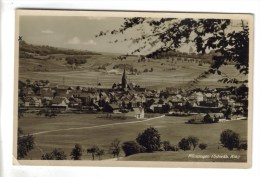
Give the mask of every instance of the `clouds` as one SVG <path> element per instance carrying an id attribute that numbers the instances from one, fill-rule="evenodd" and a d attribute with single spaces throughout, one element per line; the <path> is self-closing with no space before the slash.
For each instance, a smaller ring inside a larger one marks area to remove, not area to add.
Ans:
<path id="1" fill-rule="evenodd" d="M 44 29 L 46 30 L 42 30 L 41 33 L 46 34 L 53 34 L 55 32 L 49 29 Z"/>
<path id="2" fill-rule="evenodd" d="M 70 39 L 66 42 L 67 44 L 76 45 L 81 43 L 80 39 L 77 37 L 72 37 L 74 38 Z"/>
<path id="3" fill-rule="evenodd" d="M 94 40 L 90 39 L 86 41 L 81 41 L 79 37 L 76 36 L 72 38 L 67 41 L 66 43 L 72 45 L 97 45 L 97 44 Z"/>
<path id="4" fill-rule="evenodd" d="M 91 39 L 85 42 L 82 43 L 85 45 L 97 45 L 97 43 L 93 40 Z"/>

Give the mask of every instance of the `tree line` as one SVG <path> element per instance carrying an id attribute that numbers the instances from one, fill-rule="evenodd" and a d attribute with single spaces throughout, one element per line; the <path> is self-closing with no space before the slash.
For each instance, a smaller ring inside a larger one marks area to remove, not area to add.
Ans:
<path id="1" fill-rule="evenodd" d="M 75 144 L 70 153 L 69 156 L 60 148 L 55 148 L 53 151 L 42 154 L 41 159 L 44 160 L 65 160 L 69 159 L 76 160 L 82 160 L 82 156 L 85 154 L 90 156 L 92 160 L 99 159 L 97 160 L 102 160 L 102 157 L 106 154 L 110 154 L 115 158 L 119 158 L 122 149 L 126 157 L 128 156 L 140 153 L 152 153 L 158 151 L 177 151 L 181 150 L 186 151 L 190 150 L 194 151 L 197 147 L 201 150 L 205 150 L 208 146 L 206 143 L 200 142 L 199 138 L 191 135 L 192 136 L 185 137 L 180 140 L 177 145 L 172 145 L 170 141 L 166 140 L 162 141 L 159 131 L 153 127 L 149 127 L 142 132 L 138 134 L 135 140 L 128 141 L 122 142 L 118 139 L 114 139 L 111 143 L 107 152 L 102 148 L 96 145 L 93 145 L 87 148 L 83 148 L 79 143 Z M 229 150 L 234 150 L 235 148 L 238 150 L 247 150 L 247 142 L 242 141 L 239 134 L 232 130 L 228 129 L 223 131 L 220 135 L 220 141 L 223 147 L 227 148 Z M 31 150 L 35 147 L 35 139 L 33 135 L 23 135 L 22 129 L 19 129 L 18 134 L 18 144 L 17 155 L 18 159 L 22 159 L 26 157 Z"/>

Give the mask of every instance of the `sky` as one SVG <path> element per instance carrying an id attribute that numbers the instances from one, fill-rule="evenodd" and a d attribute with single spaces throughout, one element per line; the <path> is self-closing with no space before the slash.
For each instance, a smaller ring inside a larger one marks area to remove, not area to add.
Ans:
<path id="1" fill-rule="evenodd" d="M 100 31 L 103 31 L 117 29 L 121 26 L 124 20 L 120 17 L 91 17 L 81 16 L 77 17 L 63 16 L 20 16 L 20 28 L 19 35 L 22 36 L 25 41 L 32 44 L 43 45 L 47 45 L 64 48 L 77 49 L 84 50 L 101 52 L 118 53 L 125 54 L 130 52 L 139 47 L 138 44 L 133 44 L 130 42 L 126 42 L 110 43 L 109 41 L 119 40 L 123 40 L 126 36 L 115 35 L 110 35 L 103 37 L 96 38 L 95 35 L 99 34 Z M 126 34 L 127 37 L 132 37 L 137 36 L 141 33 L 135 29 L 133 30 L 129 30 Z M 183 52 L 189 52 L 190 48 L 190 45 L 183 45 L 179 50 Z"/>
<path id="2" fill-rule="evenodd" d="M 125 47 L 121 46 L 119 51 L 118 44 L 113 45 L 108 43 L 111 37 L 94 38 L 97 33 L 102 30 L 107 30 L 115 28 L 120 27 L 119 25 L 123 22 L 123 18 L 106 18 L 98 17 L 100 18 L 86 17 L 66 17 L 32 16 L 22 16 L 20 19 L 20 34 L 26 42 L 34 44 L 56 46 L 56 47 L 77 49 L 93 51 L 100 51 L 118 53 L 126 51 Z"/>

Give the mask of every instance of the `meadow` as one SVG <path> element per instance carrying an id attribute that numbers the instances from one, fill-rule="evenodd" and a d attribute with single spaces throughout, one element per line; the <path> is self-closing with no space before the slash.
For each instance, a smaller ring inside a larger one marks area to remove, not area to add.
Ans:
<path id="1" fill-rule="evenodd" d="M 89 56 L 87 63 L 82 65 L 76 69 L 71 69 L 66 63 L 65 59 L 57 59 L 40 60 L 32 59 L 20 59 L 19 72 L 19 79 L 24 80 L 28 79 L 33 80 L 49 80 L 51 83 L 60 85 L 63 84 L 71 86 L 77 86 L 77 85 L 89 87 L 96 87 L 98 83 L 106 87 L 111 87 L 115 83 L 120 82 L 123 70 L 120 68 L 115 69 L 119 73 L 108 73 L 116 66 L 125 64 L 131 66 L 141 73 L 138 75 L 132 75 L 128 74 L 128 81 L 136 83 L 142 87 L 162 89 L 166 87 L 176 87 L 174 88 L 183 87 L 181 88 L 189 87 L 188 82 L 193 80 L 203 72 L 209 68 L 209 64 L 204 64 L 201 66 L 194 62 L 180 61 L 174 61 L 167 59 L 154 59 L 144 62 L 138 62 L 138 57 L 133 56 L 123 60 L 116 59 L 116 55 L 109 54 L 111 55 L 105 55 Z M 197 87 L 219 87 L 230 86 L 233 84 L 227 84 L 216 82 L 222 77 L 218 75 L 210 75 L 208 78 L 201 80 Z M 234 77 L 242 80 L 246 78 L 242 75 L 240 75 L 233 65 L 227 65 L 222 67 L 222 72 L 230 77 Z M 152 72 L 143 72 L 147 69 L 149 71 L 153 68 Z"/>
<path id="2" fill-rule="evenodd" d="M 133 123 L 119 124 L 113 124 L 120 122 L 117 120 L 110 120 L 102 118 L 97 118 L 98 114 L 75 114 L 71 115 L 59 115 L 58 117 L 51 119 L 43 117 L 28 115 L 19 120 L 19 127 L 26 133 L 35 133 L 45 131 L 55 131 L 50 133 L 35 134 L 36 147 L 32 150 L 26 158 L 29 159 L 40 159 L 42 154 L 43 153 L 50 152 L 55 148 L 62 148 L 68 156 L 76 143 L 80 143 L 84 149 L 91 147 L 93 145 L 97 145 L 105 150 L 105 154 L 102 159 L 114 158 L 108 151 L 111 142 L 116 138 L 122 142 L 131 140 L 135 140 L 138 134 L 145 130 L 147 128 L 152 126 L 158 130 L 161 136 L 162 141 L 166 140 L 170 141 L 172 145 L 177 145 L 182 138 L 192 135 L 198 137 L 201 143 L 206 143 L 208 146 L 207 150 L 203 151 L 199 150 L 198 148 L 193 151 L 163 152 L 159 152 L 151 154 L 139 154 L 125 158 L 123 152 L 120 153 L 121 160 L 146 160 L 181 161 L 198 161 L 198 159 L 194 159 L 188 158 L 188 154 L 192 153 L 199 154 L 212 154 L 216 153 L 221 154 L 236 154 L 241 155 L 241 159 L 231 159 L 234 161 L 246 161 L 246 152 L 234 150 L 230 151 L 225 148 L 223 148 L 219 142 L 219 137 L 221 132 L 226 129 L 230 129 L 240 134 L 242 140 L 247 140 L 247 120 L 228 121 L 223 123 L 211 124 L 185 124 L 184 122 L 191 117 L 166 117 L 140 122 L 133 122 L 137 119 L 126 119 L 125 122 L 131 122 Z M 91 160 L 91 157 L 85 151 L 83 158 L 85 160 Z M 108 124 L 108 126 L 101 127 L 87 128 L 88 127 Z M 204 159 L 203 161 L 209 161 L 220 160 L 222 159 Z M 69 129 L 67 128 L 80 128 L 78 129 Z"/>

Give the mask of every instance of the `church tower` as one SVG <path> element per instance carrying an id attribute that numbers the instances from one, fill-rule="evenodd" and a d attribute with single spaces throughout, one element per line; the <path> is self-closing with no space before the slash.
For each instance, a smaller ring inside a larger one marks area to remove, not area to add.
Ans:
<path id="1" fill-rule="evenodd" d="M 127 88 L 127 78 L 125 69 L 125 65 L 124 64 L 124 69 L 122 77 L 122 88 Z"/>

